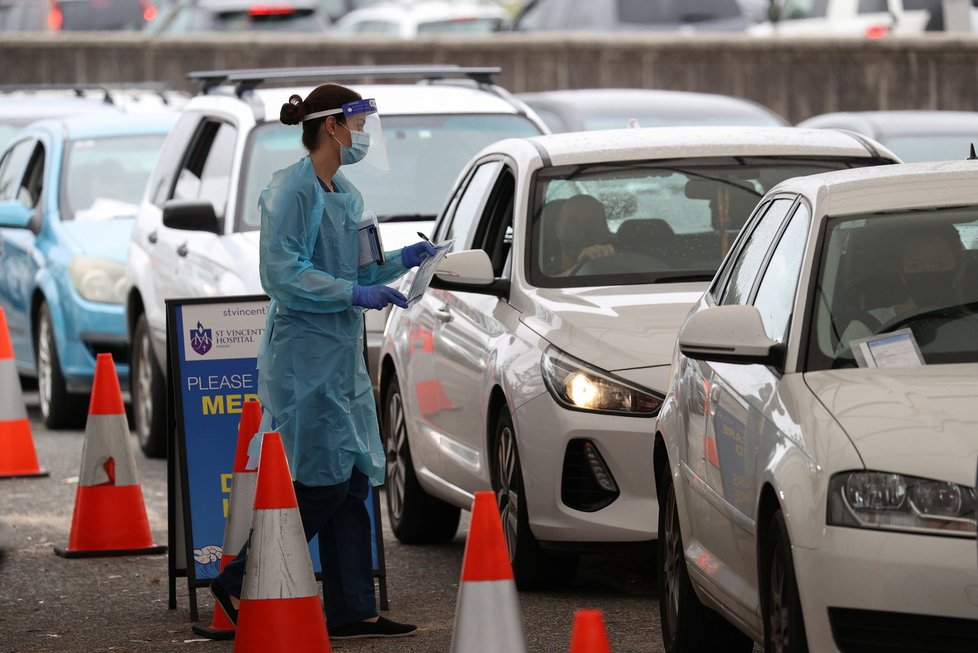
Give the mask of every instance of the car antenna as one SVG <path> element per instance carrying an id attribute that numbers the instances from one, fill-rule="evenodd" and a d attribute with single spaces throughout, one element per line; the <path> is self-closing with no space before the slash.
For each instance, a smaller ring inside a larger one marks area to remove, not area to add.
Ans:
<path id="1" fill-rule="evenodd" d="M 974 143 L 970 143 L 970 155 L 967 160 L 978 160 L 978 155 L 976 155 L 976 152 Z"/>

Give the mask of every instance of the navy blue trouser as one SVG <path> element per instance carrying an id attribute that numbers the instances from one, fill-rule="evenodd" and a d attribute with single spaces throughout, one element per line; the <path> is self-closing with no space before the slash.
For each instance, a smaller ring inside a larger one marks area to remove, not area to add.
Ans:
<path id="1" fill-rule="evenodd" d="M 307 542 L 318 534 L 320 559 L 323 567 L 324 601 L 328 627 L 340 626 L 377 616 L 374 587 L 371 539 L 371 525 L 365 503 L 369 488 L 368 478 L 354 466 L 351 478 L 344 483 L 328 486 L 307 486 L 294 482 L 301 520 Z M 236 558 L 226 566 L 216 579 L 235 597 L 240 598 L 249 545 L 247 541 Z"/>

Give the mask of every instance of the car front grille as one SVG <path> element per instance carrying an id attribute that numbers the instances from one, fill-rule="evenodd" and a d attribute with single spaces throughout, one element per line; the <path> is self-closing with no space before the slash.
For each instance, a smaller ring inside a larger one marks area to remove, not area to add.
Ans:
<path id="1" fill-rule="evenodd" d="M 574 439 L 568 443 L 563 464 L 561 495 L 562 502 L 570 508 L 586 512 L 594 512 L 608 506 L 619 496 L 620 492 L 611 472 L 594 443 L 587 439 Z"/>
<path id="2" fill-rule="evenodd" d="M 834 639 L 841 653 L 879 653 L 918 652 L 973 653 L 978 650 L 978 620 L 855 609 L 829 608 L 829 617 Z"/>

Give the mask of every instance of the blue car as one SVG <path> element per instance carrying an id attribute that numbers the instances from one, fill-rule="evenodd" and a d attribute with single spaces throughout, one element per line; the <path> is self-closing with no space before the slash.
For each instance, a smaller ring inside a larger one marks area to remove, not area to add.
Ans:
<path id="1" fill-rule="evenodd" d="M 121 383 L 127 383 L 129 371 L 123 310 L 125 263 L 135 214 L 164 139 L 177 118 L 177 113 L 126 114 L 98 113 L 35 122 L 15 134 L 0 156 L 0 305 L 5 311 L 19 373 L 38 379 L 41 412 L 48 428 L 76 427 L 84 423 L 98 353 L 112 353 Z"/>

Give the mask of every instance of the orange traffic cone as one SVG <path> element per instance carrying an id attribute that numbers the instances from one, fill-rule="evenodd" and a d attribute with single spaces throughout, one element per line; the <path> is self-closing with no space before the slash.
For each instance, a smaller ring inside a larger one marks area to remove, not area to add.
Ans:
<path id="1" fill-rule="evenodd" d="M 511 653 L 525 653 L 526 645 L 514 579 L 494 492 L 476 492 L 464 556 L 459 593 L 457 602 L 451 652 L 456 653 L 494 653 L 500 651 Z"/>
<path id="2" fill-rule="evenodd" d="M 601 611 L 593 609 L 576 610 L 572 632 L 570 647 L 570 653 L 611 653 L 609 641 L 607 636 Z"/>
<path id="3" fill-rule="evenodd" d="M 261 420 L 261 407 L 258 401 L 250 400 L 244 403 L 238 429 L 238 435 L 231 486 L 232 490 L 230 497 L 219 570 L 223 571 L 227 564 L 233 561 L 247 540 L 251 525 L 256 483 L 256 468 L 248 469 L 248 446 L 259 428 Z M 234 638 L 235 628 L 223 610 L 215 606 L 211 623 L 209 627 L 196 624 L 191 627 L 193 632 L 204 637 L 217 640 L 228 640 Z"/>
<path id="4" fill-rule="evenodd" d="M 136 478 L 136 466 L 129 443 L 130 435 L 117 375 L 111 354 L 98 354 L 82 454 L 82 460 L 68 545 L 65 549 L 55 547 L 55 553 L 66 558 L 163 553 L 167 547 L 154 545 L 150 531 L 141 487 Z"/>
<path id="5" fill-rule="evenodd" d="M 33 477 L 45 476 L 49 473 L 39 468 L 26 408 L 21 391 L 19 379 L 4 311 L 0 307 L 0 478 Z"/>
<path id="6" fill-rule="evenodd" d="M 251 527 L 252 533 L 241 596 L 234 649 L 235 653 L 327 653 L 331 652 L 319 590 L 302 526 L 290 472 L 280 434 L 272 431 L 263 435 Z"/>

